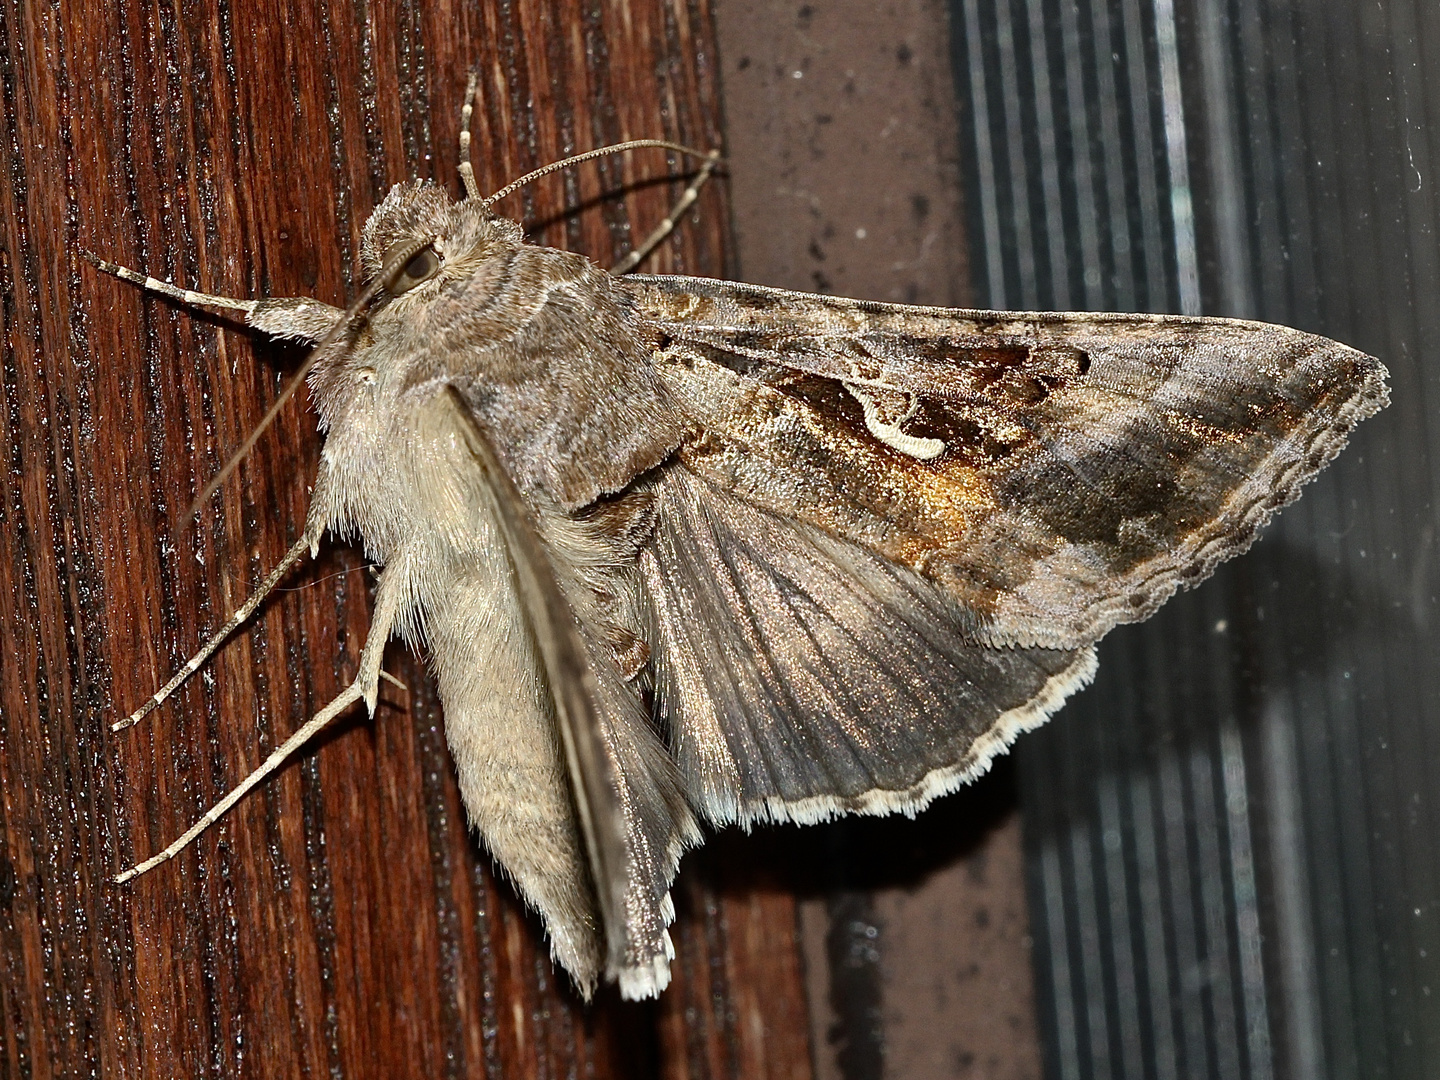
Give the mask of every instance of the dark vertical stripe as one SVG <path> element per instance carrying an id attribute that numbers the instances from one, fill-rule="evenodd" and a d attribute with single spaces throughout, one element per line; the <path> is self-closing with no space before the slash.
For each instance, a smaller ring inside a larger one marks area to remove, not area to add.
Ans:
<path id="1" fill-rule="evenodd" d="M 1030 171 L 1025 152 L 1024 134 L 1035 125 L 1025 122 L 1019 77 L 1022 66 L 1013 19 L 1013 4 L 1002 1 L 995 5 L 995 33 L 1000 91 L 999 100 L 1004 123 L 1009 185 L 1009 197 L 1014 235 L 1014 255 L 1019 277 L 1018 302 L 1023 309 L 1038 308 L 1036 243 L 1038 239 L 1032 218 L 1028 184 Z"/>
<path id="2" fill-rule="evenodd" d="M 984 60 L 982 45 L 983 36 L 979 21 L 980 0 L 960 0 L 959 9 L 952 21 L 962 28 L 956 52 L 957 66 L 965 72 L 962 93 L 967 93 L 973 133 L 974 155 L 962 155 L 962 161 L 971 162 L 977 178 L 979 227 L 971 232 L 983 238 L 982 256 L 986 265 L 985 298 L 991 306 L 1007 307 L 994 152 L 992 133 L 995 127 L 986 78 L 987 66 Z"/>
<path id="3" fill-rule="evenodd" d="M 1044 0 L 1025 0 L 1029 52 L 1027 56 L 1034 88 L 1036 138 L 1038 143 L 1041 206 L 1044 212 L 1043 223 L 1044 246 L 1049 269 L 1051 304 L 1058 311 L 1072 308 L 1066 246 L 1067 234 L 1064 218 L 1064 201 L 1061 194 L 1059 136 L 1055 111 L 1055 97 Z"/>
<path id="4" fill-rule="evenodd" d="M 870 895 L 864 892 L 841 890 L 826 898 L 829 927 L 827 938 L 831 1004 L 837 1019 L 837 1031 L 841 1041 L 835 1057 L 844 1080 L 880 1080 L 884 1075 L 884 1048 L 879 965 L 882 929 L 877 921 Z"/>
<path id="5" fill-rule="evenodd" d="M 971 88 L 962 152 L 976 159 L 968 174 L 993 304 L 1073 293 L 1093 307 L 1143 305 L 1256 316 L 1324 332 L 1383 356 L 1394 376 L 1395 403 L 1235 568 L 1105 645 L 1097 684 L 1020 748 L 1047 1067 L 1053 1077 L 1425 1077 L 1440 1051 L 1440 766 L 1436 593 L 1440 347 L 1439 163 L 1429 130 L 1440 109 L 1440 16 L 1415 0 L 1317 5 L 1288 0 L 1092 0 L 1026 1 L 1023 24 L 1010 0 L 956 0 L 958 86 Z M 1015 162 L 1030 167 L 1029 202 L 1020 206 Z"/>
<path id="6" fill-rule="evenodd" d="M 1090 111 L 1098 118 L 1094 151 L 1100 167 L 1098 171 L 1105 209 L 1108 213 L 1101 235 L 1108 235 L 1112 270 L 1108 285 L 1113 305 L 1120 310 L 1134 310 L 1138 307 L 1137 296 L 1138 281 L 1135 273 L 1131 213 L 1126 196 L 1127 178 L 1124 157 L 1128 149 L 1122 133 L 1121 103 L 1117 87 L 1121 55 L 1112 30 L 1112 13 L 1109 3 L 1101 1 L 1087 5 L 1091 32 L 1090 43 L 1095 89 Z"/>

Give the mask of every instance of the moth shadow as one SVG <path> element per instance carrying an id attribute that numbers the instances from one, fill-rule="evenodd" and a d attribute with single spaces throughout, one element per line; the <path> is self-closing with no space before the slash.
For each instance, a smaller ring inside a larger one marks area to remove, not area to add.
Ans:
<path id="1" fill-rule="evenodd" d="M 239 329 L 250 337 L 256 359 L 263 366 L 273 371 L 289 374 L 299 369 L 312 352 L 312 346 L 306 343 L 289 341 L 271 338 L 257 333 L 251 329 L 240 324 Z M 219 325 L 235 328 L 233 323 L 226 323 L 222 320 Z"/>
<path id="2" fill-rule="evenodd" d="M 607 205 L 617 205 L 628 196 L 658 188 L 668 188 L 678 182 L 690 183 L 699 169 L 679 174 L 653 177 L 618 186 L 608 187 L 592 197 L 566 206 L 559 211 L 524 225 L 526 238 L 532 241 L 550 229 L 600 209 Z M 648 234 L 650 229 L 661 224 L 658 217 L 653 223 L 629 223 L 634 227 L 639 228 L 641 236 Z"/>
<path id="3" fill-rule="evenodd" d="M 912 819 L 900 813 L 883 817 L 851 816 L 813 825 L 788 824 L 756 827 L 749 835 L 734 827 L 711 834 L 704 849 L 694 855 L 693 872 L 701 874 L 716 893 L 736 895 L 761 890 L 786 892 L 799 900 L 819 898 L 841 891 L 871 891 L 894 888 L 913 889 L 937 872 L 977 853 L 993 831 L 1005 823 L 1018 809 L 1018 789 L 1012 760 L 999 758 L 991 772 L 970 785 L 938 799 Z"/>

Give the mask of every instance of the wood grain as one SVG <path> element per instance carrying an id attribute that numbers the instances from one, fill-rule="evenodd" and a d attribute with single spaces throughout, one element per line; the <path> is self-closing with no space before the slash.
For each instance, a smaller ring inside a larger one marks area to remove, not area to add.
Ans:
<path id="1" fill-rule="evenodd" d="M 281 0 L 31 4 L 0 2 L 0 316 L 0 444 L 5 451 L 0 568 L 0 1073 L 9 1076 L 740 1076 L 749 1061 L 771 1059 L 785 1076 L 809 1075 L 805 1035 L 778 1040 L 723 1004 L 688 1036 L 684 1003 L 724 982 L 735 1001 L 763 985 L 769 1011 L 803 1017 L 792 899 L 772 890 L 726 899 L 750 920 L 727 946 L 722 909 L 683 902 L 677 984 L 660 1005 L 626 1006 L 609 994 L 585 1008 L 550 965 L 540 931 L 466 831 L 434 695 L 421 664 L 397 646 L 386 663 L 411 689 L 386 689 L 376 718 L 349 717 L 176 860 L 126 888 L 107 879 L 176 836 L 352 677 L 367 624 L 370 578 L 357 552 L 331 546 L 164 709 L 118 737 L 107 729 L 175 669 L 298 535 L 319 445 L 312 418 L 297 401 L 192 524 L 188 504 L 259 417 L 300 357 L 97 275 L 76 255 L 79 247 L 200 289 L 243 296 L 308 294 L 338 304 L 355 291 L 358 231 L 391 183 L 430 175 L 458 194 L 454 149 L 466 68 L 482 73 L 474 159 L 486 190 L 565 153 L 642 135 L 720 145 L 711 16 L 705 1 L 311 4 Z M 533 186 L 503 209 L 541 227 L 536 236 L 610 261 L 662 216 L 675 192 L 663 154 L 612 160 Z M 723 273 L 727 211 L 721 186 L 711 185 L 697 219 L 658 255 L 654 269 Z"/>

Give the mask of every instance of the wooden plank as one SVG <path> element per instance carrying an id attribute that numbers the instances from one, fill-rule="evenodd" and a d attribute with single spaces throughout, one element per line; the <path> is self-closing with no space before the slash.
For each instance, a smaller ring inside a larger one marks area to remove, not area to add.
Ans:
<path id="1" fill-rule="evenodd" d="M 482 72 L 474 159 L 485 189 L 568 152 L 630 137 L 661 136 L 709 147 L 720 143 L 708 0 L 461 2 L 314 5 L 288 0 L 28 4 L 0 2 L 0 314 L 0 443 L 6 454 L 0 596 L 0 1072 L 16 1076 L 362 1076 L 693 1075 L 709 1043 L 677 1048 L 656 1036 L 657 1006 L 624 1006 L 609 992 L 587 1009 L 551 967 L 538 928 L 468 834 L 443 737 L 439 707 L 421 664 L 397 645 L 387 663 L 412 689 L 386 689 L 375 721 L 350 717 L 174 862 L 121 889 L 108 877 L 174 838 L 353 675 L 367 624 L 369 577 L 357 552 L 334 547 L 304 571 L 182 693 L 139 728 L 113 736 L 108 725 L 154 691 L 298 535 L 319 444 L 311 417 L 297 401 L 193 524 L 185 513 L 196 492 L 256 422 L 300 356 L 96 275 L 76 255 L 78 247 L 205 290 L 242 295 L 310 294 L 337 304 L 356 289 L 358 231 L 391 183 L 424 174 L 458 194 L 454 146 L 467 67 Z M 675 191 L 661 154 L 613 160 L 535 185 L 502 209 L 545 226 L 538 235 L 611 261 L 664 214 Z M 711 186 L 699 217 L 657 256 L 655 269 L 722 273 L 727 219 L 723 188 Z M 795 919 L 783 898 L 769 915 L 782 930 Z M 708 934 L 702 909 L 680 937 Z M 636 182 L 624 199 L 601 197 Z"/>
<path id="2" fill-rule="evenodd" d="M 794 830 L 764 830 L 748 837 L 733 830 L 716 838 L 689 861 L 677 891 L 676 982 L 660 1001 L 658 1041 L 667 1080 L 810 1080 L 812 1069 L 808 1014 L 794 894 L 804 884 L 792 875 Z"/>

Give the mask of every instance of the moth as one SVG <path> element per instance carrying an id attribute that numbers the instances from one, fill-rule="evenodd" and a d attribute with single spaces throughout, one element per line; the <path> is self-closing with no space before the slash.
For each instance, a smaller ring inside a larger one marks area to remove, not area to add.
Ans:
<path id="1" fill-rule="evenodd" d="M 155 699 L 160 701 L 326 532 L 358 538 L 381 571 L 357 679 L 183 838 L 121 879 L 171 856 L 329 720 L 361 699 L 374 712 L 384 644 L 394 634 L 431 655 L 462 796 L 474 829 L 546 926 L 554 959 L 587 997 L 603 976 L 632 999 L 657 994 L 669 982 L 671 886 L 681 854 L 710 827 L 917 811 L 984 772 L 1019 734 L 1042 723 L 1096 671 L 1095 643 L 1115 625 L 1140 620 L 1250 544 L 1259 529 L 1341 450 L 1355 425 L 1387 404 L 1386 371 L 1374 358 L 1321 337 L 1263 323 L 1173 316 L 950 310 L 876 303 L 684 276 L 616 276 L 579 255 L 526 243 L 520 225 L 497 214 L 476 189 L 468 160 L 468 94 L 459 203 L 426 180 L 397 185 L 365 223 L 361 257 L 370 286 L 348 313 L 308 297 L 238 301 L 180 290 L 96 259 L 101 268 L 188 302 L 240 309 L 259 333 L 318 345 L 308 375 L 325 443 L 303 536 L 252 599 Z"/>

